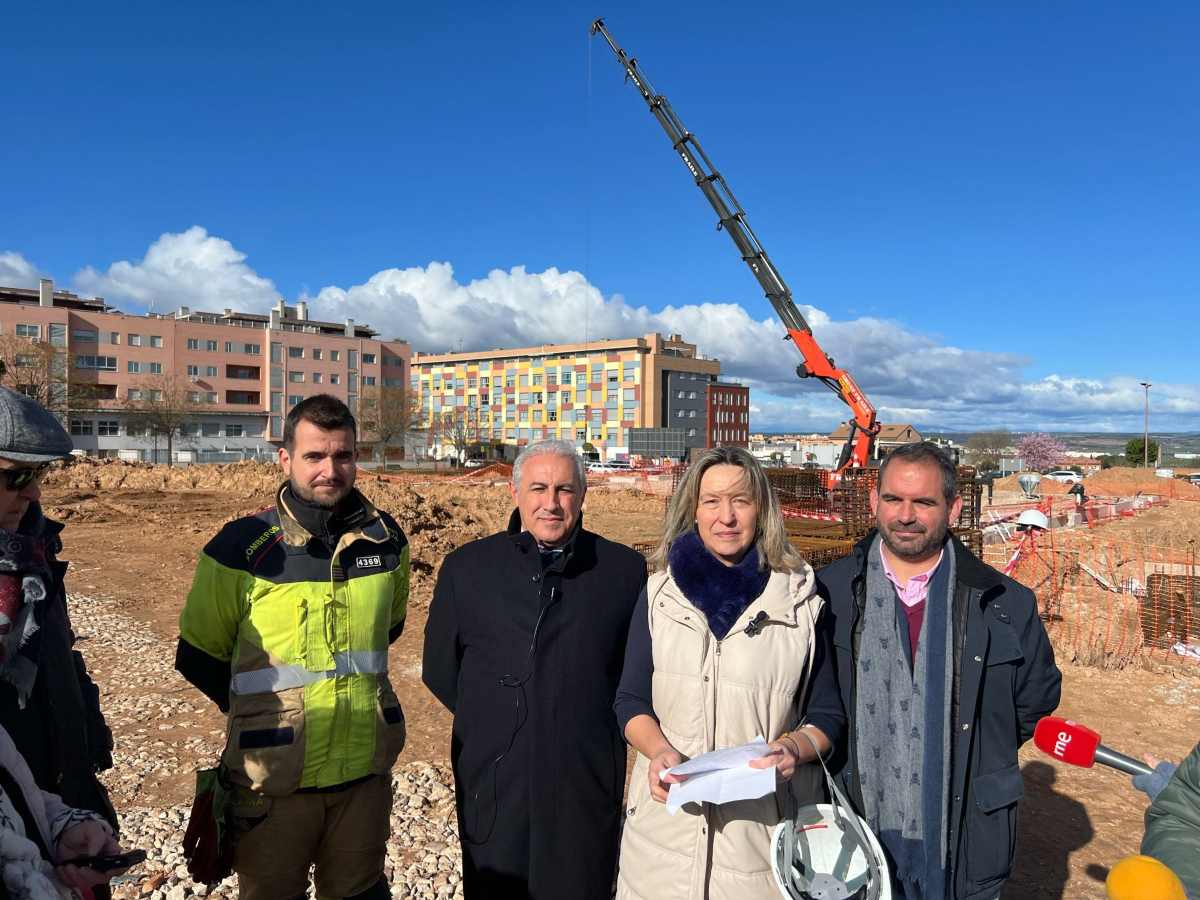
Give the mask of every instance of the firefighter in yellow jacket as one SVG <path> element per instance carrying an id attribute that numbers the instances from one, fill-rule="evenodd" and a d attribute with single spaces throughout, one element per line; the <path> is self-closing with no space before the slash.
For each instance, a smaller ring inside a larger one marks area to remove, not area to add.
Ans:
<path id="1" fill-rule="evenodd" d="M 387 678 L 387 650 L 403 629 L 409 581 L 409 547 L 397 524 L 356 492 L 356 423 L 348 407 L 330 395 L 318 395 L 300 402 L 287 416 L 279 458 L 288 481 L 279 489 L 274 507 L 227 524 L 203 550 L 181 619 L 176 669 L 229 715 L 223 764 L 233 786 L 234 867 L 242 900 L 290 900 L 305 897 L 311 866 L 320 900 L 385 900 L 391 895 L 383 872 L 391 811 L 391 768 L 405 742 L 402 710 Z"/>

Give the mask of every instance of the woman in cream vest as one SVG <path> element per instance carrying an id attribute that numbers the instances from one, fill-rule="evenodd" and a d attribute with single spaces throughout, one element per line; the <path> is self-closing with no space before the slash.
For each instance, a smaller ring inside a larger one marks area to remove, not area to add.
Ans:
<path id="1" fill-rule="evenodd" d="M 758 462 L 742 448 L 718 448 L 705 451 L 689 468 L 672 500 L 661 545 L 650 561 L 653 572 L 633 616 L 621 684 L 614 707 L 627 741 L 639 752 L 628 793 L 620 856 L 617 897 L 644 900 L 767 900 L 778 897 L 769 862 L 770 832 L 788 813 L 789 802 L 818 802 L 821 785 L 813 744 L 826 754 L 846 726 L 833 672 L 833 654 L 811 568 L 788 543 L 780 507 Z M 752 764 L 777 769 L 777 791 L 757 800 L 685 806 L 675 816 L 668 815 L 664 803 L 673 775 L 660 780 L 663 770 L 706 752 L 751 741 L 760 734 L 770 740 L 771 754 Z"/>

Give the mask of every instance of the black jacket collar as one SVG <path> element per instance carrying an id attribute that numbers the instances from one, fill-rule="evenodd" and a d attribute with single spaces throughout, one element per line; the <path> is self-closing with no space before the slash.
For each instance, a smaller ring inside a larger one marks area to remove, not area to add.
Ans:
<path id="1" fill-rule="evenodd" d="M 1003 583 L 1001 574 L 974 555 L 958 538 L 951 534 L 948 539 L 955 556 L 955 565 L 956 581 L 960 584 L 986 591 Z M 860 571 L 865 573 L 867 556 L 877 534 L 877 529 L 872 529 L 854 547 L 853 552 Z"/>
<path id="2" fill-rule="evenodd" d="M 510 517 L 507 527 L 506 532 L 515 545 L 523 551 L 537 550 L 538 546 L 536 540 L 531 533 L 522 529 L 519 509 L 514 509 Z M 575 553 L 579 536 L 582 532 L 583 513 L 581 512 L 570 535 L 567 540 L 562 546 L 564 560 L 570 560 Z"/>

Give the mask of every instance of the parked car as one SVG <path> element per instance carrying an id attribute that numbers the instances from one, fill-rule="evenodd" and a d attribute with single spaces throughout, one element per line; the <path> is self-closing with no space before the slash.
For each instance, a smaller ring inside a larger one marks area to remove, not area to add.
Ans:
<path id="1" fill-rule="evenodd" d="M 489 461 L 485 459 L 468 459 L 464 464 L 464 468 L 481 468 L 489 464 Z"/>
<path id="2" fill-rule="evenodd" d="M 1200 486 L 1200 473 L 1193 473 L 1186 476 L 1186 480 L 1195 485 Z"/>
<path id="3" fill-rule="evenodd" d="M 590 463 L 587 468 L 588 472 L 597 473 L 628 472 L 631 468 L 628 462 L 616 460 L 604 463 L 598 462 Z"/>
<path id="4" fill-rule="evenodd" d="M 1083 481 L 1083 476 L 1071 470 L 1058 470 L 1046 473 L 1043 477 L 1067 484 L 1072 484 Z"/>

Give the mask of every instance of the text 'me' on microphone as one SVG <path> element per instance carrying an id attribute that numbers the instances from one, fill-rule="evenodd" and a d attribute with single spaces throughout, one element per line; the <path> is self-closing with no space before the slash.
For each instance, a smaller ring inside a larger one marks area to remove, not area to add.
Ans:
<path id="1" fill-rule="evenodd" d="M 1131 775 L 1149 775 L 1154 771 L 1144 763 L 1102 745 L 1100 734 L 1078 723 L 1057 717 L 1048 716 L 1041 719 L 1035 729 L 1034 744 L 1046 754 L 1069 765 L 1090 768 L 1097 762 Z"/>

